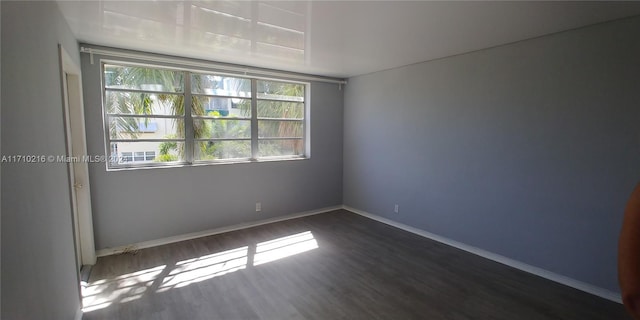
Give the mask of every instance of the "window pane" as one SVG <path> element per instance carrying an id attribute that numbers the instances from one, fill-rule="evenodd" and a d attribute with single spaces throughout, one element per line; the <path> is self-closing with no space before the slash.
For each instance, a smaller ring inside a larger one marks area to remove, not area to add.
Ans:
<path id="1" fill-rule="evenodd" d="M 258 156 L 261 157 L 277 156 L 298 155 L 304 155 L 304 141 L 301 139 L 292 139 L 290 140 L 263 140 L 259 141 L 259 146 Z"/>
<path id="2" fill-rule="evenodd" d="M 304 84 L 298 84 L 272 81 L 258 80 L 257 83 L 257 98 L 260 99 L 283 100 L 292 101 L 296 101 L 300 102 L 304 101 Z"/>
<path id="3" fill-rule="evenodd" d="M 145 161 L 145 153 L 143 152 L 134 152 L 134 161 Z"/>
<path id="4" fill-rule="evenodd" d="M 105 90 L 105 107 L 108 114 L 125 114 L 148 115 L 184 115 L 184 97 L 181 95 L 166 94 L 125 92 Z"/>
<path id="5" fill-rule="evenodd" d="M 251 154 L 251 140 L 235 140 L 233 141 L 198 141 L 196 144 L 194 158 L 196 160 L 218 160 L 223 159 L 246 158 L 250 158 Z"/>
<path id="6" fill-rule="evenodd" d="M 248 79 L 206 74 L 191 74 L 191 92 L 198 94 L 218 95 L 225 96 L 242 97 L 251 98 L 251 81 Z"/>
<path id="7" fill-rule="evenodd" d="M 183 92 L 184 80 L 184 76 L 183 72 L 170 70 L 136 66 L 127 66 L 105 65 L 104 72 L 105 88 L 137 89 L 136 90 L 171 92 Z"/>
<path id="8" fill-rule="evenodd" d="M 273 118 L 296 119 L 304 119 L 304 103 L 294 102 L 275 101 L 259 100 L 257 103 L 257 111 L 258 117 L 263 118 Z"/>
<path id="9" fill-rule="evenodd" d="M 180 139 L 184 138 L 184 120 L 176 118 L 130 117 L 125 116 L 119 117 L 115 116 L 111 116 L 109 122 L 109 134 L 111 139 L 129 139 L 133 140 L 142 139 Z"/>
<path id="10" fill-rule="evenodd" d="M 251 116 L 251 99 L 229 98 L 216 98 L 201 96 L 192 96 L 192 115 L 203 116 L 227 117 L 250 118 Z"/>
<path id="11" fill-rule="evenodd" d="M 303 137 L 303 121 L 288 121 L 266 120 L 258 120 L 258 134 L 259 138 L 274 138 Z"/>
<path id="12" fill-rule="evenodd" d="M 132 162 L 133 160 L 133 156 L 132 152 L 121 152 L 120 154 L 120 158 L 122 158 L 118 161 L 125 162 Z"/>
<path id="13" fill-rule="evenodd" d="M 251 125 L 251 120 L 235 120 L 201 119 L 196 118 L 194 121 L 194 138 L 199 139 L 233 138 L 251 138 L 251 133 L 250 129 Z"/>
<path id="14" fill-rule="evenodd" d="M 184 148 L 184 142 L 171 142 L 166 142 L 111 142 L 109 159 L 111 165 L 126 164 L 150 163 L 157 162 L 174 162 L 183 160 Z"/>

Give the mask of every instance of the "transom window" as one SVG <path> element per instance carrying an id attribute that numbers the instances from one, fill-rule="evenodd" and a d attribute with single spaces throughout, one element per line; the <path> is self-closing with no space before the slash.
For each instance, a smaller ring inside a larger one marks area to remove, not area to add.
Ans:
<path id="1" fill-rule="evenodd" d="M 306 96 L 307 84 L 282 80 L 248 78 L 205 72 L 196 72 L 158 67 L 103 63 L 105 137 L 109 152 L 108 168 L 151 166 L 180 163 L 184 164 L 269 159 L 304 158 L 306 150 L 307 115 Z"/>

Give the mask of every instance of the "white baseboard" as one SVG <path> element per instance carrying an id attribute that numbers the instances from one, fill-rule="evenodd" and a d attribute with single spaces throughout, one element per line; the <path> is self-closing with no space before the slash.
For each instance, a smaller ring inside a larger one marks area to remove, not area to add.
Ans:
<path id="1" fill-rule="evenodd" d="M 76 313 L 74 317 L 74 320 L 82 320 L 83 314 L 82 308 L 79 308 Z"/>
<path id="2" fill-rule="evenodd" d="M 618 303 L 622 303 L 620 295 L 615 292 L 586 283 L 537 267 L 515 260 L 469 245 L 453 240 L 416 228 L 373 214 L 344 205 L 343 209 L 380 222 L 387 224 L 412 233 L 468 252 L 511 267 L 542 277 L 553 281 Z"/>
<path id="3" fill-rule="evenodd" d="M 98 250 L 95 254 L 99 257 L 122 253 L 128 251 L 152 247 L 208 236 L 257 226 L 276 222 L 298 218 L 332 211 L 341 209 L 344 207 L 340 205 L 313 210 L 285 215 L 267 219 L 244 223 L 218 228 L 196 232 L 143 242 Z"/>
<path id="4" fill-rule="evenodd" d="M 537 267 L 500 255 L 410 226 L 348 206 L 347 205 L 329 207 L 245 223 L 175 236 L 111 248 L 98 250 L 95 254 L 99 257 L 122 253 L 126 251 L 153 247 L 223 233 L 296 218 L 328 212 L 340 209 L 344 209 L 370 219 L 378 221 L 435 241 L 445 244 L 505 265 L 539 276 L 564 285 L 622 304 L 620 295 L 615 292 L 586 283 Z M 80 309 L 76 315 L 76 320 L 80 320 L 83 314 Z"/>

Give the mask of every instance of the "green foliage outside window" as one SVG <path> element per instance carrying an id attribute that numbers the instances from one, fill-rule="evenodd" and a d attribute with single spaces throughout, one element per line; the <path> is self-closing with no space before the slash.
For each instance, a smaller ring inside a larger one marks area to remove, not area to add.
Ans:
<path id="1" fill-rule="evenodd" d="M 183 139 L 185 130 L 183 118 L 185 114 L 184 72 L 165 69 L 133 66 L 115 66 L 107 65 L 105 69 L 106 96 L 105 101 L 107 113 L 122 115 L 109 122 L 109 135 L 111 139 L 138 139 L 141 133 L 140 123 L 147 125 L 154 114 L 154 104 L 165 106 L 167 113 L 162 115 L 175 117 L 176 132 L 180 135 L 170 134 L 163 137 L 167 139 Z M 208 75 L 191 74 L 191 113 L 193 117 L 193 131 L 195 139 L 215 139 L 208 141 L 194 141 L 197 160 L 210 160 L 232 158 L 246 158 L 251 156 L 250 121 L 245 119 L 251 118 L 251 101 L 249 97 L 235 98 L 215 98 L 220 100 L 229 99 L 235 114 L 223 114 L 217 110 L 209 110 L 205 108 L 208 97 L 197 93 L 206 94 L 203 84 L 213 91 L 222 87 L 220 83 L 202 78 Z M 302 154 L 304 131 L 304 85 L 272 81 L 259 81 L 257 103 L 259 142 L 259 156 L 271 156 L 285 153 Z M 160 143 L 155 162 L 173 162 L 184 158 L 184 144 L 172 140 Z M 227 86 L 237 84 L 231 91 L 247 90 L 245 78 L 237 82 L 227 81 Z M 108 90 L 115 87 L 120 90 Z"/>

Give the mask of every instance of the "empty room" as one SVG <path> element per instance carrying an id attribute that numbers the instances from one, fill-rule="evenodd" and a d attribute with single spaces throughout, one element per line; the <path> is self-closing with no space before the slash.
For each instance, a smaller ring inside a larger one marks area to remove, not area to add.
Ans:
<path id="1" fill-rule="evenodd" d="M 0 1 L 0 151 L 2 159 L 0 170 L 0 316 L 2 320 L 61 319 L 435 319 L 640 319 L 640 1 L 53 1 Z"/>

